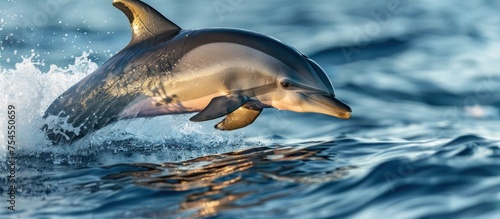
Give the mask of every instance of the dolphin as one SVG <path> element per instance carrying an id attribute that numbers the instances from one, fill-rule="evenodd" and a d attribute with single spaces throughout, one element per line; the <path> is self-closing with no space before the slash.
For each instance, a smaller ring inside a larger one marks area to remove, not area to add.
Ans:
<path id="1" fill-rule="evenodd" d="M 247 30 L 223 28 L 207 28 L 191 30 L 182 29 L 148 5 L 138 0 L 114 0 L 112 4 L 127 16 L 132 30 L 132 38 L 129 44 L 92 73 L 74 85 L 53 101 L 43 116 L 48 121 L 42 128 L 53 143 L 72 142 L 92 132 L 118 120 L 162 115 L 199 112 L 189 120 L 198 122 L 226 117 L 214 127 L 220 130 L 235 130 L 251 124 L 259 115 L 263 108 L 273 107 L 282 110 L 319 113 L 345 119 L 351 118 L 351 108 L 335 97 L 334 90 L 326 73 L 318 64 L 296 49 L 274 38 Z"/>

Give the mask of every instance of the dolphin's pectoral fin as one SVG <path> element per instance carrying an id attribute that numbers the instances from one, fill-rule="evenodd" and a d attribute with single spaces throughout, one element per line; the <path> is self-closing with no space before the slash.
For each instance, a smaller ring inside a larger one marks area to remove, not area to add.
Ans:
<path id="1" fill-rule="evenodd" d="M 254 122 L 256 118 L 261 114 L 262 108 L 256 107 L 247 107 L 247 103 L 245 105 L 230 113 L 219 123 L 215 126 L 216 129 L 223 130 L 233 130 L 245 127 L 245 126 L 249 125 Z"/>
<path id="2" fill-rule="evenodd" d="M 194 116 L 190 118 L 190 121 L 198 122 L 203 121 L 209 120 L 221 117 L 230 113 L 234 111 L 239 108 L 246 103 L 249 99 L 248 97 L 240 95 L 228 95 L 226 96 L 221 96 L 213 98 L 209 104 L 200 112 Z"/>
<path id="3" fill-rule="evenodd" d="M 152 37 L 156 37 L 163 34 L 163 40 L 167 40 L 176 35 L 181 29 L 181 28 L 166 18 L 153 8 L 146 4 L 140 1 L 130 0 L 114 0 L 113 3 L 114 6 L 119 9 L 126 15 L 129 20 L 132 30 L 132 39 L 131 43 L 137 42 Z"/>

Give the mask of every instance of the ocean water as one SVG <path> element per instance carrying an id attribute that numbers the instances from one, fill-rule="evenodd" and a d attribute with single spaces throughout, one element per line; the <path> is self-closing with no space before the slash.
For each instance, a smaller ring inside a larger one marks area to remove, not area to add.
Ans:
<path id="1" fill-rule="evenodd" d="M 41 130 L 43 113 L 50 103 L 64 91 L 94 70 L 128 43 L 131 33 L 126 17 L 111 5 L 111 1 L 27 0 L 9 0 L 0 2 L 0 170 L 0 218 L 500 218 L 500 59 L 500 0 L 464 1 L 399 0 L 275 1 L 221 0 L 199 1 L 145 1 L 184 29 L 208 27 L 231 27 L 247 29 L 273 36 L 299 49 L 316 61 L 328 72 L 339 98 L 352 107 L 353 117 L 348 121 L 321 115 L 265 109 L 255 123 L 238 131 L 222 132 L 213 129 L 214 122 L 190 123 L 188 114 L 122 121 L 97 131 L 73 145 L 51 146 Z M 10 165 L 11 156 L 8 144 L 9 105 L 15 107 L 15 165 Z M 10 194 L 14 185 L 15 197 Z"/>

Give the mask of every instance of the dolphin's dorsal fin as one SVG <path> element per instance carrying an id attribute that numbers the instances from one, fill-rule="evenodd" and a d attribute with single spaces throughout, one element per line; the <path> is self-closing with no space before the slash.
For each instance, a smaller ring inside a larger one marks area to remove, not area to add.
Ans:
<path id="1" fill-rule="evenodd" d="M 149 38 L 153 38 L 162 35 L 163 39 L 175 36 L 181 29 L 181 28 L 166 18 L 153 8 L 150 6 L 138 0 L 114 0 L 113 3 L 114 6 L 119 9 L 126 15 L 129 20 L 131 26 L 132 32 L 132 37 L 131 44 L 135 42 L 144 40 Z"/>

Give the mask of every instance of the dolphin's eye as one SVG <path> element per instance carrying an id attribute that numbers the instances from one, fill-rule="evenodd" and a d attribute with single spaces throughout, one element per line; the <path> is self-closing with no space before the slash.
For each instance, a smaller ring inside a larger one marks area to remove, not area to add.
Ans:
<path id="1" fill-rule="evenodd" d="M 283 88 L 288 88 L 290 85 L 290 83 L 286 81 L 283 81 L 280 83 Z"/>

